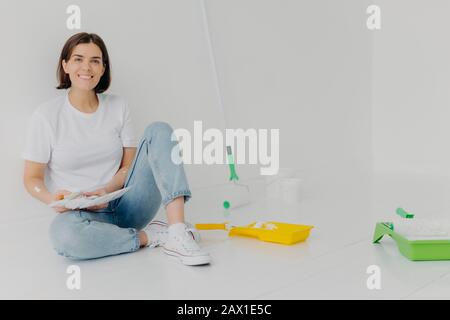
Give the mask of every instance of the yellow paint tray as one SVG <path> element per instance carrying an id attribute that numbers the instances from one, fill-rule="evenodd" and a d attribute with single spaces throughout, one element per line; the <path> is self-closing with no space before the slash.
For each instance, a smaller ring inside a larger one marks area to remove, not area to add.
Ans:
<path id="1" fill-rule="evenodd" d="M 309 237 L 310 231 L 314 226 L 283 223 L 279 222 L 267 221 L 262 223 L 252 223 L 246 226 L 231 226 L 227 223 L 217 224 L 196 224 L 197 229 L 202 230 L 216 230 L 218 229 L 229 230 L 229 236 L 244 236 L 257 238 L 262 241 L 278 243 L 287 245 L 291 245 L 305 240 Z"/>

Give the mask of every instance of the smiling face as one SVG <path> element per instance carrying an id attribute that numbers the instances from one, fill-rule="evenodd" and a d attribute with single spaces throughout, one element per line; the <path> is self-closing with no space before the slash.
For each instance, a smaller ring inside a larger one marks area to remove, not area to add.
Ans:
<path id="1" fill-rule="evenodd" d="M 105 71 L 105 66 L 103 60 L 101 49 L 94 43 L 90 42 L 91 43 L 82 43 L 75 46 L 68 61 L 62 59 L 62 66 L 65 73 L 69 75 L 72 87 L 82 90 L 92 90 L 96 87 Z"/>

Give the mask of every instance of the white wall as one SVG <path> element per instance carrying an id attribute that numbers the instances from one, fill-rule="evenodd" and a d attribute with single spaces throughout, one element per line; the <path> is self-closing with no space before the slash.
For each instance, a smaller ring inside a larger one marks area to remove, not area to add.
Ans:
<path id="1" fill-rule="evenodd" d="M 429 214 L 442 214 L 450 210 L 450 199 L 447 194 L 450 189 L 449 169 L 450 157 L 449 139 L 450 135 L 450 59 L 449 22 L 450 3 L 446 1 L 399 0 L 395 1 L 380 0 L 375 2 L 381 7 L 382 23 L 381 30 L 374 32 L 373 77 L 373 153 L 375 176 L 375 190 L 374 199 L 377 215 L 393 214 L 396 206 L 402 206 L 421 216 Z"/>
<path id="2" fill-rule="evenodd" d="M 450 115 L 450 42 L 448 38 L 450 2 L 444 1 L 399 0 L 401 1 L 378 1 L 382 11 L 382 29 L 374 33 L 374 50 L 373 79 L 374 89 L 373 126 L 374 166 L 377 171 L 398 171 L 428 174 L 449 175 L 450 151 L 448 140 L 450 133 L 449 119 Z"/>
<path id="3" fill-rule="evenodd" d="M 333 216 L 326 206 L 332 204 L 341 220 L 354 220 L 356 211 L 360 218 L 368 215 L 371 165 L 371 114 L 370 107 L 372 34 L 365 25 L 367 1 L 322 1 L 212 0 L 207 2 L 208 15 L 211 22 L 212 36 L 226 109 L 226 120 L 230 127 L 280 128 L 280 166 L 298 168 L 304 180 L 305 193 L 316 200 L 313 214 Z M 255 175 L 257 168 L 247 168 Z"/>
<path id="4" fill-rule="evenodd" d="M 192 128 L 194 120 L 203 120 L 204 127 L 233 128 L 280 128 L 280 166 L 300 169 L 311 185 L 323 188 L 323 202 L 328 201 L 331 196 L 350 196 L 353 191 L 368 188 L 371 164 L 370 77 L 372 36 L 365 26 L 366 1 L 350 0 L 343 1 L 245 0 L 206 0 L 206 9 L 212 43 L 225 110 L 225 118 L 221 111 L 215 86 L 200 0 L 118 1 L 76 1 L 82 11 L 82 31 L 96 32 L 104 38 L 112 59 L 113 81 L 111 91 L 122 95 L 130 101 L 139 132 L 151 121 L 164 119 L 176 127 Z M 26 120 L 37 105 L 55 94 L 55 68 L 62 44 L 73 32 L 65 28 L 66 8 L 72 1 L 1 1 L 0 6 L 0 32 L 3 40 L 1 66 L 4 75 L 0 79 L 2 94 L 1 141 L 6 150 L 2 158 L 4 184 L 0 186 L 3 206 L 0 222 L 20 221 L 49 213 L 26 194 L 22 184 L 22 162 L 19 156 L 25 140 Z M 186 165 L 191 187 L 201 188 L 226 182 L 227 166 Z M 246 165 L 239 168 L 242 178 L 259 177 L 259 166 Z"/>

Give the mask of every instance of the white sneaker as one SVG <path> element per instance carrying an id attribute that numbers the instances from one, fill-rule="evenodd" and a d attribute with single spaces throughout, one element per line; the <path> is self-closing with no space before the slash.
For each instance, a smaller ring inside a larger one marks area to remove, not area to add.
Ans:
<path id="1" fill-rule="evenodd" d="M 164 245 L 166 243 L 168 236 L 168 223 L 158 220 L 154 220 L 147 225 L 143 230 L 147 234 L 147 238 L 149 239 L 148 247 L 152 248 Z M 197 243 L 201 241 L 200 234 L 198 231 L 193 225 L 188 222 L 186 222 L 187 231 Z"/>
<path id="2" fill-rule="evenodd" d="M 148 247 L 152 248 L 160 246 L 164 244 L 167 240 L 168 233 L 167 230 L 167 225 L 163 225 L 160 221 L 153 221 L 147 225 L 143 230 L 146 233 L 148 241 L 147 246 Z"/>
<path id="3" fill-rule="evenodd" d="M 164 252 L 169 255 L 180 259 L 183 264 L 188 265 L 200 265 L 209 264 L 211 261 L 210 255 L 208 253 L 201 249 L 197 242 L 194 239 L 187 225 L 183 223 L 177 223 L 169 227 L 168 237 L 167 241 L 164 245 Z"/>

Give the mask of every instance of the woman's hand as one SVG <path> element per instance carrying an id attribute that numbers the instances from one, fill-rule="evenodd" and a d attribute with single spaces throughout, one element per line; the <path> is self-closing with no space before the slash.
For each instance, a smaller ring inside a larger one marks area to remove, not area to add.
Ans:
<path id="1" fill-rule="evenodd" d="M 52 196 L 52 202 L 54 201 L 63 200 L 65 195 L 67 195 L 71 194 L 71 192 L 67 190 L 57 190 Z M 72 210 L 64 207 L 53 207 L 54 210 L 59 213 L 62 213 L 66 211 L 68 211 Z"/>
<path id="2" fill-rule="evenodd" d="M 94 196 L 92 195 L 101 196 L 107 194 L 107 192 L 105 188 L 101 188 L 91 192 L 84 192 L 83 195 L 86 196 Z M 90 211 L 94 211 L 106 208 L 108 207 L 108 203 L 103 204 L 89 207 L 84 209 L 85 210 Z"/>

